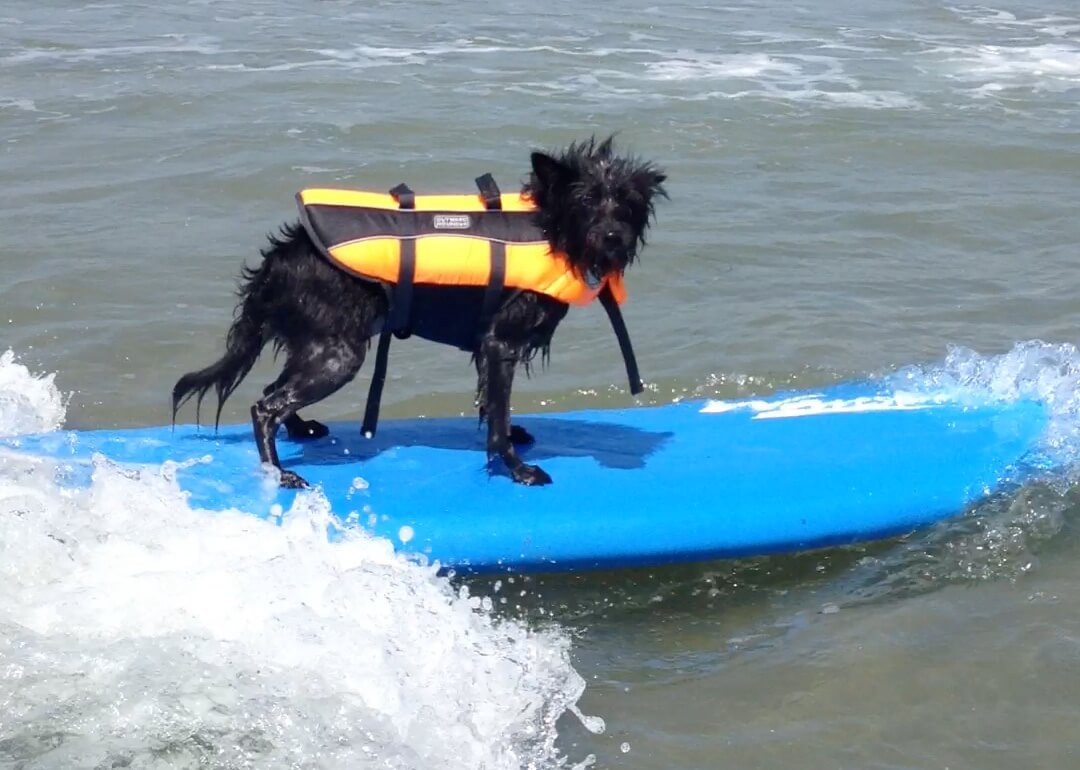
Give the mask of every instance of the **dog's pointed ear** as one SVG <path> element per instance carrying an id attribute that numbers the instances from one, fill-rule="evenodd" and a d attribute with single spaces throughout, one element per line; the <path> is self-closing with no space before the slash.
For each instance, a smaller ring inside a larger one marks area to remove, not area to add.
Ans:
<path id="1" fill-rule="evenodd" d="M 550 190 L 565 186 L 573 175 L 571 168 L 561 161 L 545 153 L 537 151 L 531 154 L 531 162 L 534 180 L 534 187 L 540 190 Z"/>
<path id="2" fill-rule="evenodd" d="M 668 176 L 660 170 L 651 166 L 646 166 L 635 173 L 633 177 L 633 185 L 647 201 L 655 197 L 668 197 L 664 184 Z"/>

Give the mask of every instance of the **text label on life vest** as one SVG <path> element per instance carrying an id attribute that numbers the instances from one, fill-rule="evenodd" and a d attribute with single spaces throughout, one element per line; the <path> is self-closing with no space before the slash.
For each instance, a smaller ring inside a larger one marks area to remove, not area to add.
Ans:
<path id="1" fill-rule="evenodd" d="M 433 224 L 436 229 L 443 229 L 464 230 L 471 228 L 471 220 L 469 216 L 465 214 L 436 214 L 433 219 Z"/>

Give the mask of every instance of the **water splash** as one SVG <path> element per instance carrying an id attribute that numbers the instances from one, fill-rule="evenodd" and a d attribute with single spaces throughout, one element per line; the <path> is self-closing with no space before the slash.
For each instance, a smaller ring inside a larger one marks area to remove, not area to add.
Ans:
<path id="1" fill-rule="evenodd" d="M 847 570 L 846 578 L 837 584 L 837 600 L 841 606 L 892 600 L 937 589 L 945 585 L 993 580 L 1016 580 L 1038 569 L 1040 550 L 1061 534 L 1076 509 L 1075 489 L 1080 479 L 1080 350 L 1074 344 L 1034 340 L 1017 343 L 1010 351 L 988 357 L 962 346 L 951 346 L 942 362 L 908 367 L 881 377 L 886 387 L 971 401 L 1032 399 L 1046 404 L 1050 417 L 1046 436 L 1036 455 L 1027 459 L 1035 472 L 1023 486 L 992 495 L 964 515 L 900 539 L 886 548 L 872 546 Z"/>
<path id="2" fill-rule="evenodd" d="M 54 382 L 55 375 L 51 374 L 35 378 L 26 366 L 16 363 L 14 352 L 9 350 L 0 355 L 0 437 L 29 433 L 46 432 L 57 429 L 62 425 L 66 415 L 66 400 L 60 393 Z"/>
<path id="3" fill-rule="evenodd" d="M 957 346 L 950 347 L 943 362 L 907 367 L 883 377 L 886 386 L 918 393 L 939 393 L 962 399 L 1014 401 L 1020 399 L 1032 399 L 1046 404 L 1050 413 L 1050 422 L 1043 448 L 1047 465 L 1067 468 L 1076 465 L 1080 454 L 1080 349 L 1069 343 L 1049 343 L 1034 340 L 1017 343 L 1010 351 L 994 356 L 983 356 L 968 348 Z"/>
<path id="4" fill-rule="evenodd" d="M 585 683 L 569 662 L 569 637 L 555 625 L 539 629 L 491 614 L 480 599 L 394 554 L 391 544 L 350 528 L 330 543 L 325 534 L 336 522 L 324 497 L 303 494 L 276 524 L 241 511 L 212 513 L 191 508 L 168 466 L 122 467 L 95 457 L 89 486 L 73 490 L 57 483 L 58 469 L 46 461 L 0 454 L 0 763 L 66 767 L 224 767 L 537 768 L 564 766 L 568 760 L 556 747 L 556 723 L 579 699 Z M 64 402 L 51 377 L 35 377 L 6 353 L 0 360 L 0 433 L 54 429 L 63 420 Z"/>

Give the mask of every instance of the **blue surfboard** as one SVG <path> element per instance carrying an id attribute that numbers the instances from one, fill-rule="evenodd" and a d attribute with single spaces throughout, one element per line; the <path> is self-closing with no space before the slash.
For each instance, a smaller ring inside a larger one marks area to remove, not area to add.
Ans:
<path id="1" fill-rule="evenodd" d="M 465 572 L 581 570 L 636 566 L 784 552 L 875 539 L 906 532 L 955 515 L 1004 484 L 1017 482 L 1048 425 L 1047 407 L 1033 401 L 967 403 L 939 395 L 884 392 L 868 384 L 739 401 L 701 401 L 651 407 L 596 410 L 514 417 L 538 439 L 521 454 L 551 473 L 553 485 L 523 488 L 485 460 L 485 433 L 474 418 L 385 420 L 372 440 L 361 437 L 358 423 L 333 424 L 330 438 L 300 443 L 278 438 L 282 462 L 322 490 L 338 518 L 391 540 L 398 550 Z M 288 508 L 296 493 L 275 488 L 259 465 L 249 425 L 213 428 L 186 426 L 67 432 L 5 440 L 9 449 L 62 460 L 64 483 L 78 484 L 93 453 L 99 453 L 118 463 L 140 465 L 208 459 L 179 468 L 177 478 L 193 506 L 213 510 L 235 508 L 262 515 Z"/>

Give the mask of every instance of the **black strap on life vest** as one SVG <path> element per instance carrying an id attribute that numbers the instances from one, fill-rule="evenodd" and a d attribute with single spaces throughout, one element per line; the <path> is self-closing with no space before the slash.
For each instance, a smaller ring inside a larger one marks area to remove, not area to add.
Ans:
<path id="1" fill-rule="evenodd" d="M 501 241 L 490 241 L 490 265 L 489 278 L 484 295 L 481 315 L 477 332 L 478 336 L 484 335 L 490 326 L 492 320 L 502 303 L 505 285 L 506 267 L 506 244 Z M 475 180 L 487 210 L 497 211 L 502 209 L 501 192 L 491 173 L 486 173 Z"/>
<path id="2" fill-rule="evenodd" d="M 374 368 L 361 429 L 363 435 L 368 438 L 374 436 L 377 426 L 382 392 L 386 377 L 389 347 L 392 337 L 389 327 L 385 327 L 379 337 Z"/>
<path id="3" fill-rule="evenodd" d="M 399 338 L 407 338 L 411 333 L 409 321 L 412 301 L 416 258 L 416 241 L 412 238 L 401 238 L 400 244 L 399 275 L 393 289 L 387 320 L 390 328 Z M 388 192 L 396 199 L 401 210 L 415 210 L 415 194 L 405 183 L 401 183 Z"/>
<path id="4" fill-rule="evenodd" d="M 387 316 L 377 346 L 375 363 L 362 425 L 362 434 L 370 438 L 375 434 L 387 371 L 389 347 L 393 334 L 403 339 L 411 335 L 410 320 L 416 262 L 416 239 L 403 237 L 400 241 L 400 256 L 398 280 L 391 288 L 387 288 L 388 305 Z M 397 200 L 400 210 L 415 210 L 415 193 L 404 182 L 388 191 Z"/>
<path id="5" fill-rule="evenodd" d="M 605 284 L 598 297 L 607 314 L 619 344 L 626 368 L 631 393 L 636 396 L 643 391 L 643 385 L 629 335 L 617 301 L 614 296 L 609 284 Z"/>

